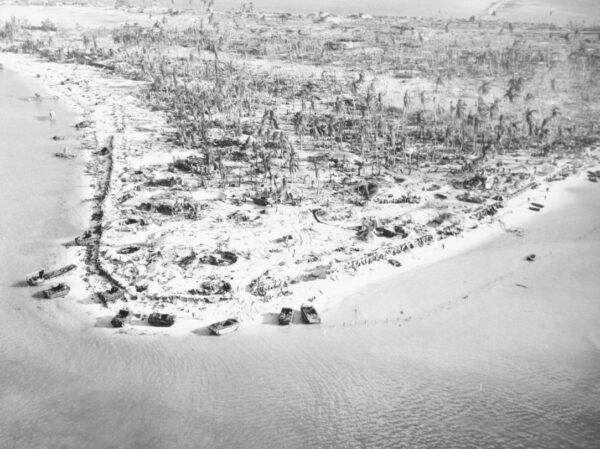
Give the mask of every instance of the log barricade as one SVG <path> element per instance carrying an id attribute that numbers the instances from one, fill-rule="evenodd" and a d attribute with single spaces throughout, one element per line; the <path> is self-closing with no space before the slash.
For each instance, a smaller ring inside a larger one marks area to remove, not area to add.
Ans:
<path id="1" fill-rule="evenodd" d="M 383 260 L 390 256 L 406 253 L 415 248 L 425 246 L 433 242 L 435 237 L 431 234 L 427 233 L 416 238 L 402 242 L 396 245 L 388 246 L 372 251 L 358 258 L 348 261 L 343 265 L 342 269 L 356 269 L 357 267 Z"/>
<path id="2" fill-rule="evenodd" d="M 473 212 L 472 217 L 477 220 L 481 220 L 487 216 L 491 216 L 495 215 L 500 208 L 503 207 L 503 203 L 501 200 L 490 205 L 479 208 Z"/>

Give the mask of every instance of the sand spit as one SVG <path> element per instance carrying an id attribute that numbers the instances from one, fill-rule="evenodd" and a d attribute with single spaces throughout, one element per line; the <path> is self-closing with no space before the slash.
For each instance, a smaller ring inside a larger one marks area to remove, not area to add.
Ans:
<path id="1" fill-rule="evenodd" d="M 137 314 L 132 326 L 154 311 L 176 314 L 179 323 L 170 332 L 185 331 L 232 315 L 248 322 L 288 305 L 297 308 L 308 300 L 325 311 L 356 287 L 438 258 L 447 245 L 459 249 L 501 227 L 499 219 L 518 209 L 532 215 L 531 201 L 543 201 L 550 184 L 598 164 L 597 135 L 589 123 L 597 113 L 597 87 L 590 80 L 597 67 L 592 63 L 581 76 L 589 97 L 584 108 L 573 102 L 583 87 L 566 82 L 577 64 L 568 54 L 583 45 L 578 58 L 599 52 L 597 43 L 561 40 L 554 28 L 521 27 L 520 38 L 531 45 L 552 46 L 552 54 L 515 46 L 512 25 L 458 21 L 449 25 L 419 20 L 399 26 L 384 20 L 352 19 L 351 32 L 366 31 L 365 40 L 349 40 L 334 26 L 297 18 L 285 26 L 277 15 L 257 15 L 244 9 L 234 14 L 196 13 L 178 23 L 196 23 L 195 37 L 205 43 L 233 23 L 244 24 L 246 40 L 234 33 L 219 46 L 190 48 L 185 41 L 191 33 L 166 14 L 151 27 L 125 26 L 111 30 L 88 29 L 82 42 L 80 33 L 72 30 L 34 30 L 18 24 L 1 60 L 7 68 L 23 73 L 40 73 L 40 81 L 86 118 L 78 126 L 94 187 L 94 206 L 86 240 L 90 295 L 114 288 L 125 290 L 125 297 L 106 304 L 113 312 L 126 306 Z M 452 55 L 446 60 L 470 66 L 466 72 L 433 73 L 434 61 L 429 45 L 441 48 L 454 40 L 482 51 Z M 303 25 L 312 33 L 288 54 L 279 34 L 285 27 Z M 482 26 L 500 31 L 497 53 L 486 53 Z M 368 33 L 391 29 L 392 39 L 384 44 Z M 264 47 L 253 35 L 257 29 L 271 36 L 271 47 Z M 556 93 L 548 97 L 538 83 L 550 84 Z M 29 33 L 36 33 L 47 42 L 31 40 Z M 472 72 L 485 63 L 489 73 Z M 42 61 L 15 51 L 42 56 Z M 367 68 L 377 60 L 377 71 Z"/>

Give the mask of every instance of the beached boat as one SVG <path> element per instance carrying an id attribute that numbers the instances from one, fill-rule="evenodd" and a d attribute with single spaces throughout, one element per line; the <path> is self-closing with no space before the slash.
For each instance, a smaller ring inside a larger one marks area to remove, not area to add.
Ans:
<path id="1" fill-rule="evenodd" d="M 157 312 L 151 314 L 148 318 L 148 322 L 151 326 L 164 327 L 169 327 L 173 325 L 175 321 L 175 316 L 170 314 L 162 314 Z"/>
<path id="2" fill-rule="evenodd" d="M 46 280 L 44 277 L 45 270 L 41 270 L 33 273 L 28 274 L 26 277 L 26 281 L 29 286 L 35 286 L 43 284 Z"/>
<path id="3" fill-rule="evenodd" d="M 540 207 L 530 206 L 529 209 L 530 210 L 538 212 L 542 209 L 538 208 Z"/>
<path id="4" fill-rule="evenodd" d="M 230 318 L 220 322 L 213 323 L 208 327 L 209 331 L 216 335 L 221 335 L 234 332 L 234 331 L 238 330 L 239 326 L 239 321 L 234 318 Z"/>
<path id="5" fill-rule="evenodd" d="M 129 310 L 125 309 L 120 309 L 119 311 L 111 321 L 111 325 L 114 327 L 122 327 L 126 324 L 131 320 L 131 314 Z"/>
<path id="6" fill-rule="evenodd" d="M 45 281 L 67 274 L 76 269 L 76 264 L 71 264 L 55 270 L 49 271 L 44 270 L 44 269 L 31 273 L 26 276 L 26 280 L 27 284 L 31 286 L 42 285 Z"/>
<path id="7" fill-rule="evenodd" d="M 42 292 L 45 298 L 52 299 L 66 296 L 70 291 L 70 287 L 64 283 L 60 283 L 50 288 L 45 290 Z"/>
<path id="8" fill-rule="evenodd" d="M 532 201 L 531 206 L 541 209 L 544 208 L 544 205 L 539 203 L 533 202 Z"/>
<path id="9" fill-rule="evenodd" d="M 92 122 L 89 120 L 83 120 L 75 125 L 75 127 L 77 130 L 85 128 L 92 126 Z"/>
<path id="10" fill-rule="evenodd" d="M 76 245 L 81 246 L 87 246 L 92 244 L 98 240 L 98 236 L 94 235 L 92 231 L 88 230 L 81 236 L 76 237 L 74 240 Z"/>
<path id="11" fill-rule="evenodd" d="M 292 322 L 294 312 L 292 308 L 289 308 L 286 307 L 282 308 L 280 313 L 278 319 L 280 325 L 288 325 Z"/>
<path id="12" fill-rule="evenodd" d="M 69 159 L 75 158 L 76 156 L 75 154 L 64 152 L 56 152 L 54 153 L 55 157 Z"/>
<path id="13" fill-rule="evenodd" d="M 125 291 L 115 286 L 108 290 L 97 294 L 100 300 L 103 304 L 112 303 L 116 301 L 124 298 Z"/>
<path id="14" fill-rule="evenodd" d="M 316 310 L 313 306 L 309 305 L 301 305 L 301 313 L 303 321 L 308 324 L 317 324 L 321 323 L 321 319 L 318 314 Z"/>

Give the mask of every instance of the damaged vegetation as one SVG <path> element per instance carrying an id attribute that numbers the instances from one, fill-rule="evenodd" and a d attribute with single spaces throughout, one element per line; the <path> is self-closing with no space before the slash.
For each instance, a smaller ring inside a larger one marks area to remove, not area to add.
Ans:
<path id="1" fill-rule="evenodd" d="M 579 170 L 597 154 L 590 150 L 598 143 L 600 56 L 600 28 L 460 20 L 447 21 L 398 18 L 341 18 L 259 14 L 246 7 L 225 13 L 209 10 L 178 20 L 165 16 L 151 26 L 127 25 L 108 30 L 87 30 L 82 37 L 48 27 L 32 27 L 13 19 L 0 27 L 3 49 L 39 55 L 51 61 L 91 65 L 139 82 L 136 94 L 140 105 L 164 115 L 165 124 L 161 140 L 137 149 L 111 147 L 111 152 L 127 153 L 129 164 L 120 164 L 110 186 L 111 215 L 102 217 L 102 236 L 87 234 L 83 240 L 97 245 L 102 262 L 131 298 L 217 302 L 224 299 L 271 301 L 296 291 L 308 293 L 312 281 L 334 278 L 372 262 L 401 266 L 393 257 L 460 233 L 499 211 L 506 201 L 545 181 L 557 180 Z M 88 121 L 76 125 L 82 129 L 94 125 Z"/>

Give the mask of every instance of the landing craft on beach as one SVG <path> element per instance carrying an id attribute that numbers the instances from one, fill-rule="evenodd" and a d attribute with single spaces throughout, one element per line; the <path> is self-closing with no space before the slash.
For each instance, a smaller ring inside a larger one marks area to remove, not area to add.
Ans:
<path id="1" fill-rule="evenodd" d="M 321 323 L 321 319 L 316 310 L 313 306 L 309 305 L 301 305 L 301 313 L 303 321 L 307 324 L 317 324 Z"/>
<path id="2" fill-rule="evenodd" d="M 238 330 L 239 326 L 239 321 L 234 318 L 229 318 L 229 319 L 211 324 L 208 328 L 210 332 L 216 335 L 222 335 L 234 332 Z"/>
<path id="3" fill-rule="evenodd" d="M 129 310 L 127 309 L 120 309 L 119 311 L 111 321 L 111 325 L 114 327 L 118 328 L 122 327 L 126 324 L 131 320 L 131 314 Z"/>
<path id="4" fill-rule="evenodd" d="M 31 273 L 26 276 L 26 281 L 29 286 L 33 286 L 42 285 L 45 281 L 67 274 L 76 269 L 76 264 L 71 264 L 64 267 L 51 271 L 47 271 L 44 269 Z"/>
<path id="5" fill-rule="evenodd" d="M 76 157 L 75 154 L 69 152 L 67 147 L 64 147 L 62 152 L 57 152 L 55 153 L 55 157 L 63 158 L 67 159 L 71 159 Z"/>
<path id="6" fill-rule="evenodd" d="M 169 327 L 173 325 L 175 321 L 175 316 L 170 314 L 162 314 L 157 312 L 151 314 L 148 318 L 148 322 L 151 326 L 162 327 Z"/>
<path id="7" fill-rule="evenodd" d="M 289 325 L 293 319 L 294 312 L 292 308 L 289 308 L 285 307 L 283 308 L 282 308 L 280 313 L 278 317 L 278 321 L 280 325 Z"/>
<path id="8" fill-rule="evenodd" d="M 79 246 L 86 246 L 95 243 L 98 239 L 98 237 L 90 230 L 86 231 L 85 231 L 83 235 L 79 236 L 74 239 L 75 244 Z"/>
<path id="9" fill-rule="evenodd" d="M 78 122 L 75 126 L 75 127 L 77 130 L 89 127 L 93 124 L 92 123 L 90 120 L 84 120 L 80 122 Z"/>
<path id="10" fill-rule="evenodd" d="M 60 283 L 50 288 L 45 290 L 42 292 L 45 298 L 52 299 L 66 296 L 70 291 L 70 287 L 65 283 Z"/>

